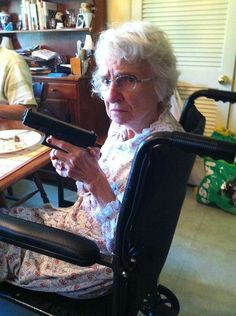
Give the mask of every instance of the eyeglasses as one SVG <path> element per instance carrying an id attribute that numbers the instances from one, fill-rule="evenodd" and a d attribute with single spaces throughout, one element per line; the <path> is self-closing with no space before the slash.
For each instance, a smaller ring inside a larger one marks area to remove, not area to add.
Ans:
<path id="1" fill-rule="evenodd" d="M 152 80 L 152 78 L 148 78 L 140 79 L 136 78 L 136 76 L 132 75 L 118 75 L 118 76 L 113 79 L 112 79 L 105 77 L 101 77 L 99 88 L 100 91 L 107 91 L 109 88 L 112 82 L 114 82 L 115 86 L 120 90 L 125 91 L 131 91 L 135 89 L 137 84 L 140 83 L 146 82 Z"/>

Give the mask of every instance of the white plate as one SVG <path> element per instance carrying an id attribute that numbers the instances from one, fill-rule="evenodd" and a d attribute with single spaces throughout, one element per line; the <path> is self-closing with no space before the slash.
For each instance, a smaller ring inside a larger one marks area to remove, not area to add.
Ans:
<path id="1" fill-rule="evenodd" d="M 15 130 L 0 130 L 0 154 L 12 153 L 17 152 L 35 145 L 40 143 L 44 140 L 44 135 L 36 131 L 32 130 L 13 129 Z M 18 137 L 17 141 L 13 138 L 17 136 Z M 8 139 L 9 137 L 9 140 L 5 140 L 3 139 Z"/>

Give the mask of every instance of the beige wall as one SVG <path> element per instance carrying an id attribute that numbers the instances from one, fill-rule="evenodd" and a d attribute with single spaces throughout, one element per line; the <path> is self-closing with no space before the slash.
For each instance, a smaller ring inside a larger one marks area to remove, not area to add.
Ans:
<path id="1" fill-rule="evenodd" d="M 108 25 L 115 23 L 122 22 L 130 20 L 131 4 L 131 0 L 107 0 L 107 15 Z"/>

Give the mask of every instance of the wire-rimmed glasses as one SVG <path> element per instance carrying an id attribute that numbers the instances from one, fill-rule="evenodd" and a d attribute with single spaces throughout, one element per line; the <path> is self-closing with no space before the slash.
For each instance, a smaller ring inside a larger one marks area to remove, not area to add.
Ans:
<path id="1" fill-rule="evenodd" d="M 126 92 L 131 91 L 135 89 L 138 83 L 141 83 L 146 82 L 152 80 L 152 78 L 150 78 L 138 79 L 136 76 L 132 75 L 127 75 L 123 74 L 125 75 L 119 75 L 112 79 L 107 77 L 101 77 L 100 80 L 98 87 L 98 88 L 101 92 L 106 91 L 110 88 L 112 81 L 116 87 L 121 91 L 125 91 Z"/>

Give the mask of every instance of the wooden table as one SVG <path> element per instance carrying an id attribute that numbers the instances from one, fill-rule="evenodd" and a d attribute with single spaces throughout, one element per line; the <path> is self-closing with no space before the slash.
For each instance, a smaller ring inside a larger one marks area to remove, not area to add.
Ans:
<path id="1" fill-rule="evenodd" d="M 49 148 L 40 144 L 18 152 L 14 154 L 8 154 L 0 155 L 0 193 L 18 181 L 27 177 L 35 173 L 42 167 L 46 165 L 51 161 L 49 156 L 50 148 Z M 26 129 L 26 126 L 19 122 L 14 121 L 0 120 L 0 129 L 4 130 L 7 129 L 20 129 L 18 128 Z M 3 194 L 1 194 L 1 202 L 3 205 Z"/>
<path id="2" fill-rule="evenodd" d="M 38 170 L 50 162 L 49 153 L 51 149 L 43 145 L 39 145 L 34 147 L 15 154 L 9 155 L 0 155 L 0 191 L 4 190 L 18 181 L 25 178 Z"/>

